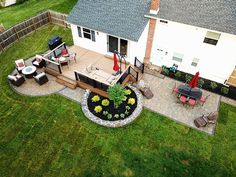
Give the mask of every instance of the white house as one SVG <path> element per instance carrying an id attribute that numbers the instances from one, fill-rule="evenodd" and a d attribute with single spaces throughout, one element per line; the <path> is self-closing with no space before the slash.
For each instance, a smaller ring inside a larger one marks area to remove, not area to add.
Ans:
<path id="1" fill-rule="evenodd" d="M 234 69 L 236 64 L 236 54 L 235 50 L 236 42 L 236 3 L 232 0 L 226 1 L 222 0 L 214 1 L 204 0 L 200 1 L 196 0 L 187 1 L 173 0 L 125 0 L 121 1 L 111 0 L 79 0 L 68 16 L 68 22 L 71 23 L 74 44 L 105 55 L 111 55 L 114 49 L 127 56 L 127 60 L 133 63 L 134 57 L 138 57 L 142 61 L 160 66 L 165 65 L 170 66 L 177 64 L 179 70 L 193 74 L 197 71 L 200 71 L 200 76 L 223 84 L 228 78 Z"/>
<path id="2" fill-rule="evenodd" d="M 0 5 L 1 3 L 1 6 L 6 7 L 12 5 L 16 3 L 16 0 L 5 0 L 1 1 Z"/>

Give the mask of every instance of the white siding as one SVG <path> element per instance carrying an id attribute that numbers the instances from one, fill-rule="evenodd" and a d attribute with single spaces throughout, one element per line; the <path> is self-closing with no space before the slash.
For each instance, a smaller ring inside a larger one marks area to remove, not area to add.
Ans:
<path id="1" fill-rule="evenodd" d="M 5 0 L 5 7 L 12 5 L 16 3 L 16 0 Z"/>
<path id="2" fill-rule="evenodd" d="M 175 63 L 179 65 L 179 69 L 182 71 L 193 74 L 198 71 L 200 72 L 200 76 L 209 79 L 222 83 L 228 78 L 236 64 L 236 54 L 235 50 L 236 42 L 236 36 L 224 33 L 221 33 L 221 36 L 216 46 L 204 43 L 203 42 L 207 31 L 213 31 L 201 28 L 168 21 L 168 24 L 165 24 L 158 22 L 156 28 L 152 53 L 151 60 L 152 63 L 160 66 L 163 65 L 171 66 Z M 184 55 L 183 60 L 181 63 L 172 60 L 173 54 L 175 52 L 180 53 Z M 197 67 L 190 66 L 194 57 L 200 59 Z M 157 50 L 158 49 L 164 50 L 162 52 Z"/>
<path id="3" fill-rule="evenodd" d="M 149 23 L 148 23 L 145 28 L 140 38 L 137 42 L 130 41 L 130 51 L 129 60 L 133 65 L 134 61 L 134 58 L 137 57 L 140 61 L 144 61 L 143 60 L 145 56 L 146 47 L 148 32 Z"/>
<path id="4" fill-rule="evenodd" d="M 78 30 L 76 25 L 71 24 L 71 28 L 73 37 L 74 45 L 76 45 L 87 49 L 90 50 L 94 51 L 98 53 L 105 54 L 107 53 L 107 35 L 104 33 L 95 31 L 95 36 L 96 42 L 95 42 L 91 40 L 86 38 L 82 38 L 78 36 Z"/>
<path id="5" fill-rule="evenodd" d="M 77 26 L 72 24 L 71 23 L 71 28 L 73 37 L 74 45 L 75 45 L 100 53 L 105 55 L 108 54 L 107 49 L 107 36 L 108 34 L 100 32 L 99 31 L 97 35 L 97 31 L 95 31 L 96 38 L 96 42 L 94 42 L 91 40 L 84 38 L 79 37 L 78 32 Z M 144 55 L 145 55 L 146 43 L 148 31 L 148 25 L 147 25 L 138 42 L 136 42 L 128 40 L 128 52 L 127 61 L 128 61 L 133 64 L 134 62 L 134 58 L 137 57 L 138 57 L 139 60 L 143 61 Z"/>

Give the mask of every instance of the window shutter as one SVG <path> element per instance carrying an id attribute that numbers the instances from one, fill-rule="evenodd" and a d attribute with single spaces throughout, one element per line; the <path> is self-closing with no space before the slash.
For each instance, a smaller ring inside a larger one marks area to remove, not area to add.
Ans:
<path id="1" fill-rule="evenodd" d="M 91 30 L 92 40 L 92 41 L 96 42 L 95 35 L 95 31 Z"/>
<path id="2" fill-rule="evenodd" d="M 78 30 L 78 36 L 81 37 L 82 37 L 81 29 L 82 28 L 78 26 L 77 28 Z"/>

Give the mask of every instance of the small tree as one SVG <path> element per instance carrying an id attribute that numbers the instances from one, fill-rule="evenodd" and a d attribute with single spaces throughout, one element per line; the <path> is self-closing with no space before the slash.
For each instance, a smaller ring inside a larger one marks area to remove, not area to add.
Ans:
<path id="1" fill-rule="evenodd" d="M 118 108 L 121 103 L 122 105 L 122 103 L 125 99 L 125 89 L 119 84 L 115 84 L 114 86 L 110 87 L 109 87 L 107 91 L 108 91 L 109 99 L 113 101 L 114 103 L 114 107 L 117 108 Z"/>

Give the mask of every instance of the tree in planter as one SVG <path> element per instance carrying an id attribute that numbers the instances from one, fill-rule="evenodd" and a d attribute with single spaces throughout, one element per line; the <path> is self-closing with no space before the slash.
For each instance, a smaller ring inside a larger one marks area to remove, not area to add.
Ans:
<path id="1" fill-rule="evenodd" d="M 197 87 L 198 85 L 199 89 L 200 87 L 201 89 L 204 84 L 205 83 L 203 79 L 200 78 L 198 81 Z"/>
<path id="2" fill-rule="evenodd" d="M 109 99 L 113 101 L 114 103 L 114 107 L 117 108 L 118 108 L 120 104 L 122 104 L 125 99 L 125 89 L 119 84 L 115 84 L 114 86 L 110 87 L 109 87 L 107 91 L 108 91 Z"/>
<path id="3" fill-rule="evenodd" d="M 211 82 L 210 84 L 210 88 L 213 90 L 217 88 L 218 86 L 216 82 Z"/>
<path id="4" fill-rule="evenodd" d="M 180 71 L 178 71 L 175 73 L 175 77 L 179 79 L 182 75 Z"/>

